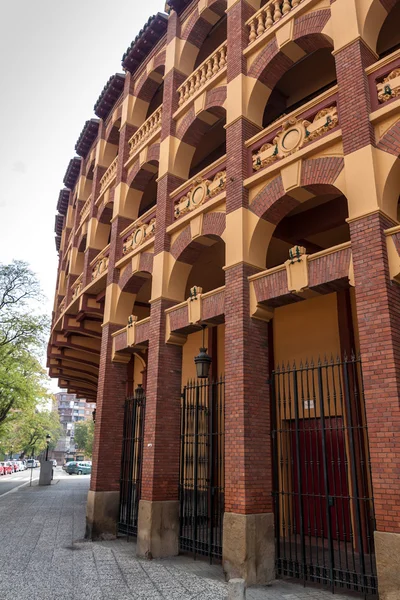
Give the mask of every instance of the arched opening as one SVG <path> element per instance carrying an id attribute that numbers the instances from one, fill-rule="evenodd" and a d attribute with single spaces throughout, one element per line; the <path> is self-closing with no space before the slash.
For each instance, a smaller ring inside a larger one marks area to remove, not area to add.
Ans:
<path id="1" fill-rule="evenodd" d="M 126 324 L 131 315 L 135 316 L 140 321 L 150 316 L 150 305 L 152 281 L 152 276 L 150 272 L 140 271 L 131 276 L 125 283 L 120 283 L 121 287 L 121 292 L 117 302 L 115 318 L 120 323 Z"/>
<path id="2" fill-rule="evenodd" d="M 119 119 L 115 122 L 114 122 L 108 135 L 107 135 L 105 148 L 104 153 L 104 165 L 107 169 L 117 156 L 119 149 L 120 129 L 121 119 Z"/>
<path id="3" fill-rule="evenodd" d="M 156 206 L 157 198 L 158 160 L 151 160 L 142 165 L 137 172 L 130 183 L 126 201 L 126 209 L 125 214 L 134 221 L 148 211 Z"/>
<path id="4" fill-rule="evenodd" d="M 225 128 L 226 120 L 226 113 L 225 109 L 219 106 L 209 108 L 198 115 L 186 130 L 182 134 L 182 140 L 176 156 L 176 170 L 181 173 L 182 178 L 191 178 L 211 164 L 226 154 L 226 132 Z"/>
<path id="5" fill-rule="evenodd" d="M 397 3 L 388 14 L 379 33 L 377 44 L 377 53 L 381 59 L 382 58 L 400 48 L 400 29 L 399 25 L 400 21 L 400 3 Z"/>
<path id="6" fill-rule="evenodd" d="M 169 289 L 170 297 L 175 299 L 179 302 L 187 299 L 190 294 L 190 289 L 194 286 L 201 287 L 204 293 L 216 289 L 225 285 L 225 272 L 223 268 L 225 264 L 225 242 L 220 236 L 212 234 L 208 234 L 198 237 L 187 245 L 180 253 L 172 269 L 169 282 Z"/>
<path id="7" fill-rule="evenodd" d="M 196 59 L 194 66 L 194 70 L 202 63 L 220 46 L 226 41 L 227 37 L 227 17 L 225 13 L 218 22 L 213 25 L 203 41 Z"/>
<path id="8" fill-rule="evenodd" d="M 332 55 L 332 48 L 328 47 L 322 47 L 305 56 L 288 69 L 275 85 L 271 93 L 265 106 L 262 124 L 264 128 L 283 115 L 291 112 L 336 84 L 336 76 L 335 61 Z"/>
<path id="9" fill-rule="evenodd" d="M 313 187 L 302 190 L 309 199 L 299 204 L 288 213 L 276 226 L 268 248 L 266 260 L 266 267 L 271 268 L 284 263 L 289 257 L 289 249 L 296 245 L 305 247 L 307 254 L 312 254 L 343 243 L 350 241 L 350 235 L 349 226 L 346 220 L 348 216 L 347 198 L 337 189 L 327 185 L 318 185 L 313 193 Z"/>

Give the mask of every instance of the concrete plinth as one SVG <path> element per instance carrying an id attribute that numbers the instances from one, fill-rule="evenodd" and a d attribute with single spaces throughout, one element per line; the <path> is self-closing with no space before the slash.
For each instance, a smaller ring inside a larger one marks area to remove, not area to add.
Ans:
<path id="1" fill-rule="evenodd" d="M 275 550 L 274 527 L 274 517 L 272 513 L 244 515 L 233 513 L 225 513 L 223 527 L 223 567 L 227 579 L 240 578 L 244 579 L 248 585 L 261 584 L 267 584 L 275 578 Z"/>
<path id="2" fill-rule="evenodd" d="M 374 535 L 375 543 L 375 550 L 378 581 L 379 600 L 400 600 L 400 534 L 375 531 Z"/>
<path id="3" fill-rule="evenodd" d="M 228 600 L 245 600 L 246 596 L 246 591 L 245 580 L 236 578 L 238 579 L 233 579 L 229 580 L 228 585 Z"/>
<path id="4" fill-rule="evenodd" d="M 49 485 L 51 484 L 51 481 L 53 477 L 53 463 L 50 461 L 43 461 L 40 465 L 39 484 L 40 486 Z"/>
<path id="5" fill-rule="evenodd" d="M 153 501 L 141 500 L 139 504 L 137 545 L 137 555 L 141 557 L 150 558 L 161 558 L 178 555 L 179 551 L 179 502 L 175 501 Z"/>
<path id="6" fill-rule="evenodd" d="M 119 492 L 115 491 L 95 491 L 89 490 L 88 494 L 86 516 L 86 533 L 85 537 L 93 540 L 102 539 L 114 539 L 117 534 L 117 527 L 119 511 Z"/>

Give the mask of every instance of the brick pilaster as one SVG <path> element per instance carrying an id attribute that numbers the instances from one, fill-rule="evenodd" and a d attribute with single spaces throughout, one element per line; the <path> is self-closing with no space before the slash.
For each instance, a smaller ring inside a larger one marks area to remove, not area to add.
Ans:
<path id="1" fill-rule="evenodd" d="M 226 270 L 225 315 L 225 371 L 226 375 L 225 436 L 225 511 L 243 514 L 272 512 L 272 468 L 269 439 L 270 423 L 270 392 L 268 382 L 268 323 L 250 318 L 249 284 L 247 277 L 256 272 L 254 268 L 240 264 Z"/>
<path id="2" fill-rule="evenodd" d="M 165 343 L 166 324 L 165 311 L 172 303 L 166 300 L 159 299 L 151 304 L 151 314 L 149 344 L 147 378 L 143 463 L 142 500 L 159 501 L 178 500 L 180 433 L 180 408 L 182 353 L 182 347 L 171 345 Z"/>
<path id="3" fill-rule="evenodd" d="M 400 408 L 399 403 L 400 381 L 400 286 L 390 280 L 384 229 L 394 225 L 391 221 L 379 213 L 375 213 L 350 223 L 355 282 L 357 314 L 368 430 L 377 531 L 400 533 L 400 510 L 398 500 L 400 493 Z"/>
<path id="4" fill-rule="evenodd" d="M 365 69 L 377 60 L 369 48 L 359 39 L 338 52 L 335 57 L 338 87 L 338 105 L 339 121 L 342 131 L 344 153 L 349 154 L 369 144 L 375 145 L 373 126 L 369 119 L 369 115 L 371 111 L 371 105 L 368 81 Z"/>
<path id="5" fill-rule="evenodd" d="M 111 363 L 112 349 L 112 339 L 111 334 L 120 328 L 120 325 L 106 324 L 103 328 L 102 333 L 96 411 L 96 420 L 92 472 L 90 488 L 93 491 L 119 491 L 119 485 L 124 413 L 124 404 L 126 396 L 127 376 L 127 364 Z"/>

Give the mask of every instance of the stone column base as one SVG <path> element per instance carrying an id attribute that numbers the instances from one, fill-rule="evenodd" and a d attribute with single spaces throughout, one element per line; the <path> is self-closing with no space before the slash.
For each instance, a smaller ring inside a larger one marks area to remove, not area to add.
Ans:
<path id="1" fill-rule="evenodd" d="M 267 584 L 275 578 L 275 548 L 274 525 L 274 515 L 270 513 L 244 515 L 233 513 L 225 513 L 223 525 L 223 567 L 227 579 L 238 578 L 244 579 L 248 585 L 261 584 Z"/>
<path id="2" fill-rule="evenodd" d="M 119 512 L 119 491 L 95 491 L 89 490 L 88 494 L 86 516 L 86 538 L 95 540 L 100 539 L 114 539 L 117 534 L 117 527 Z"/>
<path id="3" fill-rule="evenodd" d="M 378 581 L 379 600 L 400 600 L 400 534 L 375 531 L 374 533 L 376 561 Z"/>
<path id="4" fill-rule="evenodd" d="M 152 558 L 160 558 L 179 555 L 179 501 L 154 501 L 140 500 L 139 505 L 138 524 L 137 547 L 137 554 L 139 557 Z"/>

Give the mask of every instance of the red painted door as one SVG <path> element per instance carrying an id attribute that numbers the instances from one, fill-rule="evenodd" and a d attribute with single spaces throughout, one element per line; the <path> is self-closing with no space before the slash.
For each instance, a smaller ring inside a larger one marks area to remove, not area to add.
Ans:
<path id="1" fill-rule="evenodd" d="M 293 515 L 297 532 L 300 533 L 300 488 L 303 510 L 303 526 L 305 535 L 309 534 L 321 538 L 328 538 L 328 520 L 327 507 L 328 505 L 332 539 L 350 541 L 350 503 L 347 479 L 347 462 L 342 417 L 329 417 L 324 419 L 324 430 L 322 426 L 322 420 L 316 418 L 299 420 L 297 434 L 295 421 L 291 421 L 292 485 L 293 493 Z M 328 498 L 325 487 L 325 477 L 328 485 Z M 299 445 L 299 460 L 296 446 L 297 440 Z M 325 437 L 325 454 L 322 446 Z"/>

